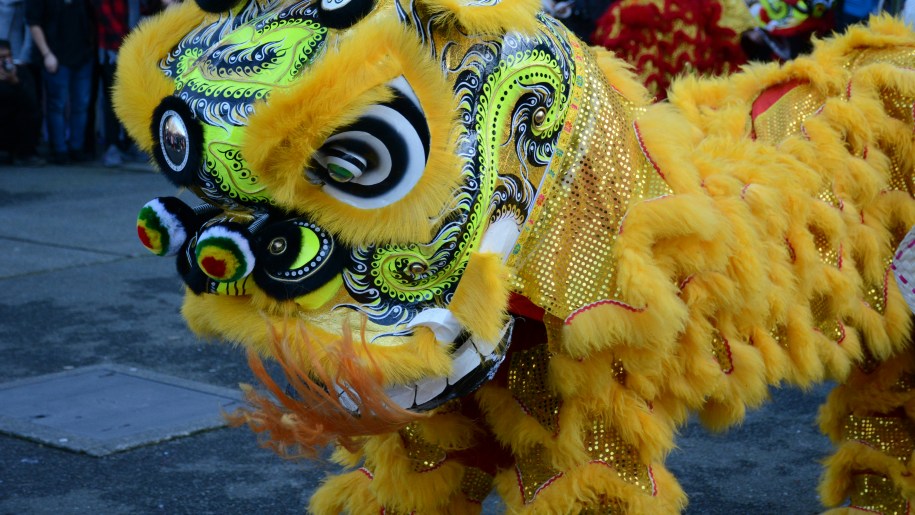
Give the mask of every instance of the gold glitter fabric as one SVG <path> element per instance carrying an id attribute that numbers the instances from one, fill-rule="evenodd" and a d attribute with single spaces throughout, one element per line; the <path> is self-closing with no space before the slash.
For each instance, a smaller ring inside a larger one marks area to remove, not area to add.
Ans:
<path id="1" fill-rule="evenodd" d="M 438 446 L 430 443 L 421 436 L 418 425 L 414 422 L 401 429 L 400 433 L 407 455 L 411 461 L 414 472 L 427 472 L 436 468 L 442 464 L 446 458 L 446 452 Z"/>
<path id="2" fill-rule="evenodd" d="M 568 130 L 560 137 L 554 157 L 540 187 L 537 204 L 530 214 L 508 263 L 516 271 L 512 288 L 556 317 L 563 319 L 580 307 L 605 299 L 616 299 L 623 302 L 616 280 L 617 262 L 612 251 L 623 217 L 632 203 L 669 194 L 673 192 L 641 151 L 633 123 L 637 107 L 611 87 L 592 61 L 588 60 L 575 68 L 579 73 L 571 94 L 572 108 L 576 113 Z"/>
<path id="3" fill-rule="evenodd" d="M 845 332 L 844 325 L 835 318 L 829 305 L 829 301 L 827 297 L 821 295 L 814 297 L 810 303 L 811 313 L 813 316 L 816 329 L 825 336 L 833 341 L 840 342 L 844 340 L 845 336 Z"/>
<path id="4" fill-rule="evenodd" d="M 810 84 L 797 84 L 782 95 L 769 107 L 754 118 L 753 127 L 757 140 L 774 144 L 779 142 L 788 135 L 800 133 L 802 122 L 821 108 L 825 100 L 823 96 L 817 93 Z"/>
<path id="5" fill-rule="evenodd" d="M 639 487 L 645 494 L 655 495 L 655 487 L 650 468 L 642 463 L 635 448 L 623 441 L 617 430 L 605 422 L 603 416 L 592 416 L 590 426 L 586 428 L 584 440 L 587 451 L 594 461 L 602 463 L 614 469 L 622 480 Z"/>
<path id="6" fill-rule="evenodd" d="M 849 415 L 845 422 L 843 433 L 846 440 L 857 441 L 879 450 L 888 455 L 904 461 L 908 459 L 915 448 L 913 440 L 915 425 L 908 418 L 885 416 L 869 416 Z"/>
<path id="7" fill-rule="evenodd" d="M 853 488 L 854 492 L 851 497 L 851 507 L 873 513 L 878 513 L 884 515 L 909 515 L 909 502 L 903 498 L 893 485 L 891 480 L 881 475 L 861 473 L 853 476 Z"/>
<path id="8" fill-rule="evenodd" d="M 544 344 L 530 349 L 513 353 L 508 376 L 508 388 L 514 398 L 526 413 L 533 418 L 552 434 L 556 434 L 559 430 L 559 413 L 561 406 L 561 400 L 556 394 L 551 392 L 548 383 L 548 370 L 550 354 L 548 347 Z"/>
<path id="9" fill-rule="evenodd" d="M 908 372 L 902 374 L 899 378 L 893 385 L 891 388 L 891 392 L 900 393 L 907 392 L 915 389 L 915 373 Z"/>
<path id="10" fill-rule="evenodd" d="M 461 484 L 461 491 L 466 498 L 474 502 L 482 503 L 489 494 L 493 485 L 493 476 L 475 467 L 466 467 L 464 473 Z"/>
<path id="11" fill-rule="evenodd" d="M 580 515 L 614 515 L 627 513 L 626 506 L 620 499 L 615 498 L 611 499 L 603 500 L 595 506 L 586 507 L 581 509 L 577 512 Z"/>
<path id="12" fill-rule="evenodd" d="M 712 352 L 723 373 L 730 374 L 733 370 L 733 363 L 730 346 L 726 338 L 724 338 L 716 329 L 712 334 L 711 346 Z"/>
<path id="13" fill-rule="evenodd" d="M 538 445 L 525 452 L 517 453 L 516 458 L 516 472 L 523 500 L 526 504 L 532 502 L 540 491 L 562 476 L 561 472 L 549 466 L 542 446 Z"/>

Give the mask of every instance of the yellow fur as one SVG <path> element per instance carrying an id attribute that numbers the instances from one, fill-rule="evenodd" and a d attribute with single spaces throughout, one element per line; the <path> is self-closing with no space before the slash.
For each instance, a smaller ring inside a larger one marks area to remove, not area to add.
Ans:
<path id="1" fill-rule="evenodd" d="M 502 262 L 502 256 L 492 253 L 476 253 L 472 254 L 449 308 L 464 328 L 486 341 L 493 342 L 498 341 L 506 319 L 505 312 L 493 310 L 491 306 L 503 306 L 507 304 L 509 292 L 508 283 L 510 272 Z"/>
<path id="2" fill-rule="evenodd" d="M 185 34 L 204 20 L 206 14 L 191 1 L 171 8 L 144 22 L 130 33 L 119 51 L 118 65 L 115 76 L 115 85 L 112 91 L 112 102 L 117 115 L 130 135 L 142 150 L 150 152 L 153 143 L 150 127 L 152 113 L 162 98 L 174 93 L 174 84 L 158 68 L 158 61 L 166 56 Z"/>
<path id="3" fill-rule="evenodd" d="M 454 135 L 452 131 L 454 112 L 451 97 L 437 93 L 448 88 L 441 73 L 425 56 L 420 42 L 401 25 L 388 19 L 366 19 L 316 59 L 308 74 L 287 90 L 273 92 L 266 104 L 260 105 L 249 121 L 242 147 L 243 153 L 254 169 L 259 170 L 265 183 L 280 206 L 299 213 L 304 205 L 313 219 L 349 245 L 429 241 L 441 210 L 449 204 L 460 173 L 460 167 L 454 155 Z M 390 205 L 376 209 L 362 209 L 334 200 L 304 178 L 303 171 L 309 164 L 313 154 L 333 131 L 352 122 L 370 105 L 390 98 L 391 92 L 383 85 L 400 76 L 404 76 L 415 90 L 428 123 L 431 137 L 430 154 L 425 172 L 417 185 L 405 197 Z"/>
<path id="4" fill-rule="evenodd" d="M 456 23 L 470 34 L 491 34 L 496 35 L 511 31 L 531 33 L 536 30 L 537 24 L 533 15 L 541 8 L 540 0 L 501 0 L 490 5 L 458 0 L 422 0 L 422 6 L 432 14 L 445 14 L 445 23 Z"/>
<path id="5" fill-rule="evenodd" d="M 187 294 L 182 313 L 195 333 L 205 337 L 216 337 L 233 342 L 240 342 L 264 355 L 271 354 L 271 341 L 277 334 L 294 352 L 301 353 L 308 347 L 331 373 L 337 368 L 328 351 L 338 344 L 343 327 L 332 333 L 292 318 L 274 320 L 249 309 L 246 298 L 221 296 L 204 299 L 200 296 Z M 369 352 L 373 361 L 377 364 L 385 383 L 410 383 L 424 376 L 440 377 L 447 376 L 451 369 L 451 360 L 447 347 L 438 343 L 431 332 L 424 328 L 416 328 L 416 335 L 404 344 L 391 346 L 371 346 L 370 350 L 362 347 L 359 336 L 358 321 L 354 320 L 348 330 L 353 331 L 357 354 Z M 221 322 L 217 325 L 212 322 L 217 319 Z"/>

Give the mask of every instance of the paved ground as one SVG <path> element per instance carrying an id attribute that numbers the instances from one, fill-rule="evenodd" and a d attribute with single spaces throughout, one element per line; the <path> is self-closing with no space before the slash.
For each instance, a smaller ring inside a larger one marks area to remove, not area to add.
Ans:
<path id="1" fill-rule="evenodd" d="M 228 388 L 251 379 L 241 352 L 227 345 L 199 341 L 187 331 L 178 313 L 182 288 L 170 260 L 150 256 L 140 245 L 134 232 L 137 209 L 154 196 L 176 194 L 164 179 L 143 165 L 114 170 L 94 166 L 24 169 L 0 166 L 0 383 L 100 363 L 122 364 Z M 320 479 L 335 467 L 325 463 L 287 462 L 256 446 L 255 438 L 244 429 L 218 429 L 101 458 L 50 448 L 23 439 L 0 435 L 0 514 L 86 513 L 97 514 L 139 513 L 200 514 L 299 513 Z M 827 390 L 823 387 L 805 395 L 790 389 L 775 391 L 772 404 L 750 415 L 742 426 L 722 435 L 711 435 L 695 423 L 685 427 L 669 463 L 691 497 L 688 514 L 812 514 L 820 511 L 815 492 L 820 461 L 829 451 L 829 444 L 815 429 L 815 413 Z M 500 513 L 497 501 L 487 502 L 486 513 Z"/>

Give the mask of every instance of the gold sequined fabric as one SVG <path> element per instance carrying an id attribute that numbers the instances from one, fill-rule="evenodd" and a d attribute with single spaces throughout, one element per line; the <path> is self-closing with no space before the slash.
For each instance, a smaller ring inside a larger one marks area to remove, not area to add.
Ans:
<path id="1" fill-rule="evenodd" d="M 526 413 L 533 418 L 552 434 L 557 434 L 559 429 L 559 412 L 561 405 L 561 399 L 551 391 L 548 385 L 548 368 L 550 353 L 547 345 L 543 344 L 530 349 L 513 353 L 509 370 L 508 381 L 508 388 L 515 399 Z"/>
<path id="2" fill-rule="evenodd" d="M 610 515 L 623 514 L 627 513 L 626 506 L 620 499 L 616 498 L 602 500 L 596 505 L 583 508 L 576 512 L 580 515 Z"/>
<path id="3" fill-rule="evenodd" d="M 853 477 L 853 493 L 851 497 L 851 507 L 883 515 L 906 515 L 910 514 L 908 501 L 900 495 L 890 480 L 886 477 L 875 474 L 858 474 Z"/>
<path id="4" fill-rule="evenodd" d="M 773 104 L 755 118 L 753 122 L 754 129 L 757 140 L 774 144 L 778 143 L 788 135 L 800 133 L 802 122 L 812 115 L 823 105 L 825 98 L 816 92 L 813 87 L 808 84 L 798 84 L 776 100 Z"/>
<path id="5" fill-rule="evenodd" d="M 654 495 L 654 486 L 649 467 L 641 462 L 635 448 L 624 441 L 616 429 L 607 424 L 602 416 L 592 416 L 590 426 L 585 428 L 584 440 L 586 448 L 592 460 L 603 463 L 613 468 L 622 480 L 636 486 L 649 495 Z"/>
<path id="6" fill-rule="evenodd" d="M 712 334 L 711 345 L 711 349 L 714 357 L 723 373 L 728 374 L 732 372 L 734 367 L 729 342 L 715 329 Z"/>
<path id="7" fill-rule="evenodd" d="M 524 503 L 530 503 L 542 489 L 561 477 L 561 472 L 550 467 L 543 446 L 537 445 L 526 452 L 518 453 L 516 457 L 516 471 Z"/>
<path id="8" fill-rule="evenodd" d="M 845 330 L 843 326 L 834 316 L 827 297 L 822 295 L 818 295 L 811 300 L 810 307 L 815 326 L 819 332 L 831 340 L 837 342 L 844 340 L 845 334 Z"/>
<path id="9" fill-rule="evenodd" d="M 427 472 L 436 468 L 444 462 L 446 458 L 446 453 L 442 448 L 427 441 L 420 434 L 419 426 L 414 422 L 401 429 L 399 433 L 402 439 L 406 453 L 412 463 L 412 467 L 415 472 Z"/>
<path id="10" fill-rule="evenodd" d="M 489 474 L 480 469 L 473 467 L 466 467 L 464 473 L 461 484 L 461 491 L 466 498 L 474 502 L 483 502 L 490 492 L 493 485 L 493 477 Z"/>
<path id="11" fill-rule="evenodd" d="M 843 430 L 843 435 L 846 440 L 861 442 L 886 454 L 901 460 L 908 460 L 915 447 L 913 437 L 915 426 L 910 420 L 902 417 L 880 416 L 867 416 L 849 415 L 846 419 Z"/>
<path id="12" fill-rule="evenodd" d="M 899 393 L 907 392 L 911 390 L 915 389 L 915 373 L 907 372 L 902 374 L 892 386 L 891 389 L 892 392 Z"/>
<path id="13" fill-rule="evenodd" d="M 670 194 L 671 190 L 640 149 L 633 127 L 637 107 L 608 85 L 605 78 L 589 59 L 575 68 L 578 73 L 571 92 L 572 109 L 575 113 L 568 130 L 561 134 L 552 162 L 543 179 L 537 204 L 531 213 L 507 265 L 517 271 L 513 281 L 513 290 L 525 296 L 548 313 L 563 320 L 579 307 L 604 299 L 623 300 L 616 282 L 617 262 L 613 256 L 613 248 L 623 216 L 634 202 Z"/>

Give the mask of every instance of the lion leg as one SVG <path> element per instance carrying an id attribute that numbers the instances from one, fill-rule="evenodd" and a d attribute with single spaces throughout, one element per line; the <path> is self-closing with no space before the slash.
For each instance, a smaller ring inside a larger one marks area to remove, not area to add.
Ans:
<path id="1" fill-rule="evenodd" d="M 915 351 L 907 350 L 879 364 L 872 359 L 867 359 L 851 372 L 847 381 L 835 388 L 820 411 L 820 427 L 837 446 L 836 452 L 826 460 L 826 470 L 819 489 L 822 500 L 828 506 L 839 506 L 849 501 L 848 507 L 835 509 L 829 513 L 908 513 L 915 496 L 915 464 L 911 458 L 915 447 Z"/>
<path id="2" fill-rule="evenodd" d="M 582 361 L 565 355 L 547 341 L 545 326 L 537 321 L 519 319 L 515 325 L 511 351 L 496 378 L 475 394 L 493 432 L 514 456 L 514 467 L 500 471 L 496 479 L 496 489 L 506 504 L 509 513 L 679 513 L 686 504 L 685 494 L 673 476 L 663 465 L 663 458 L 673 444 L 674 417 L 658 404 L 652 405 L 632 394 L 617 375 L 613 358 L 608 354 L 595 354 Z"/>
<path id="3" fill-rule="evenodd" d="M 494 466 L 490 467 L 475 457 L 486 444 L 486 434 L 475 427 L 473 419 L 461 413 L 461 402 L 453 401 L 440 408 L 429 418 L 412 423 L 398 432 L 368 437 L 359 453 L 349 453 L 341 449 L 335 453 L 335 459 L 344 465 L 355 466 L 362 461 L 362 466 L 356 470 L 328 478 L 314 494 L 309 505 L 309 512 L 317 514 L 410 513 L 463 515 L 480 513 L 482 503 L 492 488 L 495 461 L 491 454 L 487 457 Z"/>

